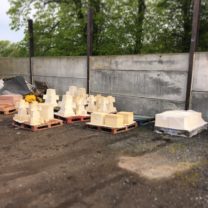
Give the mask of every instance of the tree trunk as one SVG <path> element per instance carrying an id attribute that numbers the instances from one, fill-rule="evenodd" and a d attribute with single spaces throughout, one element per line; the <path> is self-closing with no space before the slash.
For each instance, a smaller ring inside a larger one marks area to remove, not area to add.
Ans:
<path id="1" fill-rule="evenodd" d="M 191 37 L 192 21 L 192 5 L 193 1 L 191 0 L 183 0 L 181 4 L 181 8 L 183 17 L 183 27 L 182 44 L 182 52 L 188 52 L 190 48 Z"/>
<path id="2" fill-rule="evenodd" d="M 135 37 L 134 54 L 136 54 L 141 53 L 142 45 L 143 28 L 144 21 L 146 8 L 145 1 L 146 0 L 137 0 L 138 2 L 137 17 L 136 15 L 135 25 L 136 29 L 135 33 Z"/>

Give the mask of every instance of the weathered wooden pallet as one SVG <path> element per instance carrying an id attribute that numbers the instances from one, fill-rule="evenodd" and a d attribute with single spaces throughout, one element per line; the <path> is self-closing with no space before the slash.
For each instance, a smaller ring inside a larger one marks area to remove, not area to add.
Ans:
<path id="1" fill-rule="evenodd" d="M 39 125 L 35 126 L 31 125 L 28 123 L 20 123 L 16 121 L 13 121 L 13 126 L 18 127 L 22 129 L 30 130 L 34 132 L 37 131 L 45 130 L 48 129 L 58 127 L 63 125 L 63 121 L 58 119 L 54 119 L 46 123 Z"/>
<path id="2" fill-rule="evenodd" d="M 62 120 L 63 122 L 67 124 L 71 124 L 77 122 L 86 122 L 90 121 L 90 117 L 92 116 L 77 116 L 63 117 L 59 115 L 55 114 L 55 118 Z"/>
<path id="3" fill-rule="evenodd" d="M 0 114 L 9 115 L 16 113 L 16 108 L 14 106 L 6 105 L 0 105 Z"/>
<path id="4" fill-rule="evenodd" d="M 186 137 L 190 138 L 200 133 L 205 130 L 207 130 L 208 126 L 207 124 L 205 125 L 200 127 L 194 130 L 189 132 L 190 131 L 183 130 L 179 130 L 167 128 L 155 127 L 155 129 L 154 129 L 156 133 L 169 135 L 174 136 L 182 137 Z"/>
<path id="5" fill-rule="evenodd" d="M 120 128 L 113 128 L 105 126 L 100 126 L 89 123 L 86 124 L 86 125 L 88 128 L 97 130 L 102 131 L 108 132 L 114 134 L 116 134 L 126 132 L 131 130 L 137 127 L 139 125 L 135 122 L 133 123 Z"/>

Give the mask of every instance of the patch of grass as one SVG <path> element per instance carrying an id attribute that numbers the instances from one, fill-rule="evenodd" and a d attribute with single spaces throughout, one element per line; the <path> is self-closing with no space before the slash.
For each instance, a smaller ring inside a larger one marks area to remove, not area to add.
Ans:
<path id="1" fill-rule="evenodd" d="M 172 154 L 175 154 L 179 152 L 182 152 L 186 149 L 186 145 L 178 143 L 174 144 L 173 144 L 167 147 L 168 151 Z"/>

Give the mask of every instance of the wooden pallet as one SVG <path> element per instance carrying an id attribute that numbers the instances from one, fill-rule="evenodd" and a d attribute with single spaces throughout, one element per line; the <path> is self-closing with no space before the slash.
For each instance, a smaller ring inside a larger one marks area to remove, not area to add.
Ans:
<path id="1" fill-rule="evenodd" d="M 208 126 L 207 124 L 194 130 L 189 132 L 190 131 L 183 130 L 179 130 L 167 128 L 155 127 L 155 129 L 154 129 L 156 133 L 169 135 L 174 136 L 182 137 L 186 137 L 190 138 L 200 133 L 205 130 L 207 130 Z"/>
<path id="2" fill-rule="evenodd" d="M 77 116 L 63 117 L 56 114 L 55 115 L 54 114 L 55 118 L 62 120 L 63 122 L 67 124 L 71 124 L 77 122 L 86 122 L 90 121 L 90 116 Z"/>
<path id="3" fill-rule="evenodd" d="M 116 111 L 115 112 L 111 112 L 108 114 L 117 114 L 119 112 Z M 91 112 L 87 112 L 87 114 L 91 115 L 93 113 Z"/>
<path id="4" fill-rule="evenodd" d="M 16 108 L 14 106 L 8 105 L 2 105 L 4 104 L 0 105 L 0 114 L 9 115 L 16 113 Z"/>
<path id="5" fill-rule="evenodd" d="M 91 129 L 95 129 L 101 131 L 110 132 L 108 133 L 116 134 L 126 132 L 131 130 L 137 127 L 138 126 L 136 122 L 133 123 L 120 128 L 113 128 L 105 126 L 100 126 L 89 123 L 86 124 L 87 127 Z"/>
<path id="6" fill-rule="evenodd" d="M 30 130 L 34 132 L 37 131 L 45 130 L 48 129 L 58 127 L 63 125 L 63 121 L 58 119 L 54 119 L 46 123 L 39 125 L 35 126 L 31 125 L 28 123 L 20 123 L 16 121 L 13 121 L 13 126 L 18 127 L 22 129 Z"/>

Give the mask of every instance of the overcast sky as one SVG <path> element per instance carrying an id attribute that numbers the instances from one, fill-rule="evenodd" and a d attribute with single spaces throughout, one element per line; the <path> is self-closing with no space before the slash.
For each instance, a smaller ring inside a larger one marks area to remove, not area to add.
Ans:
<path id="1" fill-rule="evenodd" d="M 8 12 L 9 6 L 8 0 L 0 0 L 1 1 L 0 10 L 0 40 L 8 40 L 13 42 L 17 42 L 23 39 L 23 30 L 16 32 L 11 30 L 9 24 L 10 24 L 10 20 L 8 15 L 6 14 L 7 10 Z"/>

